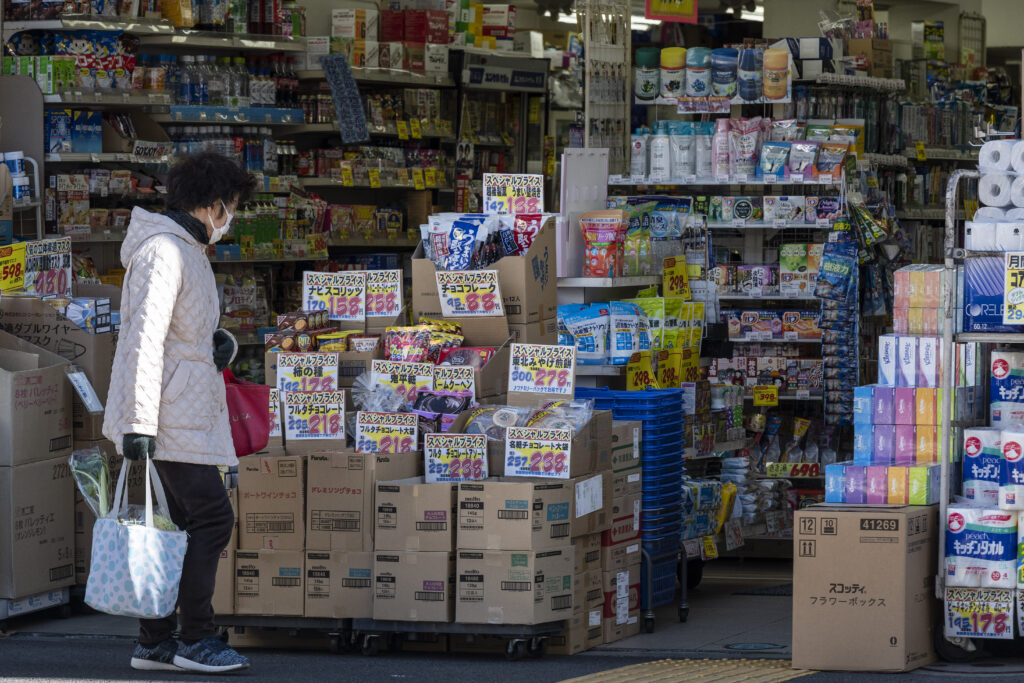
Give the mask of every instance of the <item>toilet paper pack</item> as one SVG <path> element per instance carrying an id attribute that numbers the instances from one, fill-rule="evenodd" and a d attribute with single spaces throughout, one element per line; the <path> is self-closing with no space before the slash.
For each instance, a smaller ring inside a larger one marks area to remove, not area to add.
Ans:
<path id="1" fill-rule="evenodd" d="M 1002 464 L 1001 429 L 988 427 L 964 428 L 963 441 L 964 445 L 963 472 L 963 497 L 980 505 L 994 507 L 998 506 L 1000 472 Z"/>
<path id="2" fill-rule="evenodd" d="M 961 505 L 953 505 L 948 508 L 946 535 L 946 585 L 961 587 L 1004 588 L 1015 588 L 1017 584 L 1017 516 L 1016 512 Z"/>

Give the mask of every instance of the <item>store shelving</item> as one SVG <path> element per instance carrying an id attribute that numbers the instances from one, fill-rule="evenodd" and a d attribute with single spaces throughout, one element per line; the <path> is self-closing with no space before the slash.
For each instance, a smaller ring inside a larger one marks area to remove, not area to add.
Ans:
<path id="1" fill-rule="evenodd" d="M 130 21 L 120 21 L 115 18 L 100 18 L 88 15 L 64 14 L 59 19 L 51 20 L 5 21 L 3 25 L 4 33 L 9 35 L 17 32 L 29 30 L 115 30 L 140 35 L 173 35 L 176 30 L 169 20 L 163 19 L 155 19 L 135 18 Z"/>
<path id="2" fill-rule="evenodd" d="M 798 80 L 794 83 L 812 83 L 820 85 L 825 85 L 876 90 L 894 92 L 899 92 L 906 89 L 906 84 L 903 79 L 871 77 L 867 76 L 856 76 L 843 74 L 821 73 L 814 79 Z"/>
<path id="3" fill-rule="evenodd" d="M 370 189 L 398 189 L 411 190 L 415 188 L 411 180 L 408 184 L 402 184 L 396 183 L 390 184 L 386 184 L 382 182 L 380 186 L 375 188 L 368 184 L 345 184 L 341 179 L 337 179 L 330 177 L 299 177 L 299 184 L 306 188 L 334 188 L 357 189 L 369 190 Z M 435 185 L 437 186 L 425 186 L 426 189 L 451 190 L 450 186 Z"/>
<path id="4" fill-rule="evenodd" d="M 209 259 L 211 263 L 267 263 L 304 262 L 322 260 L 323 256 L 308 255 L 310 256 L 272 256 L 260 257 L 249 259 L 244 258 L 234 259 L 228 259 L 213 257 Z"/>
<path id="5" fill-rule="evenodd" d="M 171 33 L 139 34 L 140 42 L 145 47 L 262 52 L 306 52 L 306 40 L 285 37 L 254 34 L 232 34 L 184 29 L 179 29 Z"/>
<path id="6" fill-rule="evenodd" d="M 926 146 L 924 149 L 926 160 L 935 160 L 966 161 L 977 162 L 978 158 L 978 148 L 961 149 L 955 148 L 931 147 Z M 917 150 L 912 148 L 903 149 L 903 155 L 912 160 L 917 160 Z"/>
<path id="7" fill-rule="evenodd" d="M 601 278 L 597 277 L 558 277 L 558 286 L 569 288 L 605 288 L 628 287 L 645 287 L 661 283 L 661 276 L 633 276 L 627 277 Z"/>
<path id="8" fill-rule="evenodd" d="M 170 155 L 163 155 L 156 157 L 143 157 L 128 153 L 121 153 L 105 152 L 103 153 L 52 153 L 45 155 L 45 162 L 50 163 L 109 163 L 116 162 L 136 164 L 161 164 L 173 162 L 174 157 Z"/>
<path id="9" fill-rule="evenodd" d="M 384 248 L 395 248 L 408 249 L 417 247 L 421 241 L 412 238 L 378 239 L 367 239 L 361 236 L 353 235 L 343 240 L 336 238 L 328 238 L 327 243 L 328 247 L 361 247 Z"/>
<path id="10" fill-rule="evenodd" d="M 719 301 L 779 301 L 783 302 L 794 301 L 809 301 L 820 302 L 819 298 L 813 295 L 795 296 L 785 296 L 777 294 L 764 295 L 760 296 L 740 294 L 718 294 Z"/>
<path id="11" fill-rule="evenodd" d="M 608 185 L 629 187 L 642 186 L 675 187 L 724 187 L 745 185 L 770 187 L 777 186 L 811 186 L 830 187 L 842 185 L 845 181 L 841 178 L 824 180 L 818 178 L 807 180 L 780 179 L 770 182 L 756 178 L 732 178 L 728 179 L 702 178 L 696 178 L 691 182 L 672 181 L 668 182 L 654 181 L 648 178 L 642 178 L 619 176 L 609 176 Z"/>
<path id="12" fill-rule="evenodd" d="M 288 109 L 261 107 L 182 106 L 170 106 L 168 113 L 158 113 L 150 115 L 153 121 L 166 124 L 185 123 L 243 125 L 276 126 L 295 125 L 303 123 L 304 115 L 302 109 Z"/>
<path id="13" fill-rule="evenodd" d="M 174 103 L 174 99 L 170 93 L 162 92 L 156 92 L 140 94 L 133 91 L 90 90 L 69 90 L 60 93 L 43 96 L 44 103 L 95 107 L 100 106 L 133 107 L 170 105 Z"/>
<path id="14" fill-rule="evenodd" d="M 728 340 L 732 343 L 748 343 L 771 344 L 792 344 L 796 343 L 803 344 L 813 344 L 818 345 L 822 344 L 821 338 L 815 339 L 730 339 Z"/>
<path id="15" fill-rule="evenodd" d="M 35 209 L 41 206 L 40 200 L 28 199 L 26 200 L 13 200 L 13 210 L 28 210 Z"/>
<path id="16" fill-rule="evenodd" d="M 831 229 L 833 221 L 825 221 L 812 223 L 800 222 L 748 223 L 743 221 L 728 223 L 708 223 L 708 229 L 735 229 L 740 230 L 771 229 L 775 230 L 784 229 Z"/>
<path id="17" fill-rule="evenodd" d="M 451 132 L 454 125 L 450 122 L 444 122 L 449 125 L 437 128 L 432 124 L 421 126 L 421 134 L 419 138 L 415 138 L 408 134 L 403 137 L 399 132 L 394 124 L 390 125 L 386 131 L 371 127 L 367 127 L 370 137 L 406 139 L 410 140 L 423 139 L 438 140 L 442 142 L 454 142 L 456 138 Z M 282 135 L 297 135 L 334 133 L 340 131 L 336 122 L 328 123 L 308 123 L 296 125 L 280 131 Z"/>
<path id="18" fill-rule="evenodd" d="M 358 67 L 350 67 L 354 79 L 357 83 L 386 85 L 384 86 L 454 88 L 455 84 L 449 73 L 426 73 L 387 69 Z M 324 78 L 324 73 L 322 69 L 313 70 L 299 70 L 295 73 L 300 80 L 320 80 Z"/>
<path id="19" fill-rule="evenodd" d="M 915 220 L 945 220 L 945 209 L 941 208 L 914 208 L 913 207 L 898 210 L 894 213 L 898 219 Z M 966 220 L 966 214 L 962 211 L 957 211 L 957 220 Z"/>
<path id="20" fill-rule="evenodd" d="M 718 453 L 729 452 L 745 448 L 749 448 L 753 443 L 753 439 L 742 439 L 724 442 L 717 442 L 709 449 L 703 451 L 698 447 L 691 447 L 684 449 L 683 460 L 694 460 L 707 457 L 708 458 L 716 458 Z"/>
<path id="21" fill-rule="evenodd" d="M 624 374 L 626 370 L 626 366 L 599 365 L 576 365 L 576 374 L 580 376 L 619 376 Z"/>
<path id="22" fill-rule="evenodd" d="M 959 333 L 954 336 L 957 343 L 966 343 L 977 342 L 1003 344 L 1024 344 L 1024 332 L 1020 333 L 987 333 L 970 332 L 966 333 Z"/>

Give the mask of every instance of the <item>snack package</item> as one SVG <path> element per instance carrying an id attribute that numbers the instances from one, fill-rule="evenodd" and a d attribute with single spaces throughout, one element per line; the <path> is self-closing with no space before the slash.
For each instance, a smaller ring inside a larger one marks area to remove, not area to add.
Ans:
<path id="1" fill-rule="evenodd" d="M 440 351 L 439 359 L 437 364 L 442 365 L 461 366 L 466 365 L 474 367 L 476 369 L 482 369 L 495 352 L 495 349 L 491 347 L 460 347 L 456 348 L 445 348 Z"/>
<path id="2" fill-rule="evenodd" d="M 573 337 L 577 348 L 577 364 L 582 365 L 603 365 L 607 363 L 608 354 L 609 310 L 605 304 L 589 304 L 578 309 L 567 313 L 564 318 L 566 327 Z"/>
<path id="3" fill-rule="evenodd" d="M 464 429 L 465 434 L 483 434 L 490 440 L 504 440 L 506 436 L 506 431 L 509 427 L 524 426 L 532 412 L 530 408 L 511 406 L 486 406 L 475 409 L 470 416 Z"/>
<path id="4" fill-rule="evenodd" d="M 789 142 L 765 142 L 762 146 L 760 156 L 760 160 L 758 168 L 758 177 L 762 178 L 766 176 L 774 177 L 779 180 L 784 179 L 787 174 L 787 167 L 790 149 L 791 146 Z"/>
<path id="5" fill-rule="evenodd" d="M 832 132 L 833 121 L 829 120 L 817 119 L 808 120 L 805 130 L 805 139 L 808 141 L 813 141 L 821 143 L 827 142 Z"/>
<path id="6" fill-rule="evenodd" d="M 390 327 L 386 328 L 384 337 L 388 359 L 393 361 L 424 362 L 428 359 L 430 352 L 431 329 L 426 326 L 414 326 L 412 327 Z"/>
<path id="7" fill-rule="evenodd" d="M 618 252 L 623 222 L 623 212 L 619 210 L 603 210 L 583 213 L 580 218 L 580 225 L 583 235 L 584 249 L 583 277 L 613 277 L 620 272 L 619 256 Z"/>
<path id="8" fill-rule="evenodd" d="M 746 118 L 731 120 L 731 129 L 729 135 L 729 150 L 730 172 L 731 177 L 744 176 L 753 178 L 757 172 L 762 134 L 762 117 Z"/>
<path id="9" fill-rule="evenodd" d="M 781 142 L 792 142 L 800 139 L 801 130 L 797 119 L 772 119 L 769 135 L 770 141 Z"/>
<path id="10" fill-rule="evenodd" d="M 446 320 L 433 319 L 421 316 L 419 320 L 419 325 L 432 327 L 439 331 L 457 335 L 461 335 L 462 331 L 460 324 L 454 321 Z"/>
<path id="11" fill-rule="evenodd" d="M 821 145 L 818 152 L 818 157 L 815 166 L 817 175 L 831 175 L 835 178 L 838 178 L 842 172 L 848 148 L 846 143 L 829 142 Z"/>
<path id="12" fill-rule="evenodd" d="M 791 143 L 790 147 L 789 162 L 789 173 L 791 176 L 796 175 L 806 180 L 809 180 L 815 177 L 815 165 L 818 154 L 819 143 L 811 141 L 799 141 Z"/>

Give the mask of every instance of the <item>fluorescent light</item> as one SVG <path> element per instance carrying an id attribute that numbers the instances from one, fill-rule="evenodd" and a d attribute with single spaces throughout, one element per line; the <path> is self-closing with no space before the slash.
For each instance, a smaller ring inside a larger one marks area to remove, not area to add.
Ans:
<path id="1" fill-rule="evenodd" d="M 745 10 L 741 11 L 740 16 L 741 20 L 753 21 L 760 22 L 764 22 L 764 9 L 762 6 L 758 6 L 755 11 L 751 12 Z"/>
<path id="2" fill-rule="evenodd" d="M 560 13 L 558 19 L 558 23 L 562 23 L 576 25 L 578 22 L 576 13 L 572 13 L 567 15 Z"/>
<path id="3" fill-rule="evenodd" d="M 631 16 L 631 24 L 652 25 L 659 25 L 663 22 L 658 19 L 652 19 L 633 15 L 635 16 Z"/>

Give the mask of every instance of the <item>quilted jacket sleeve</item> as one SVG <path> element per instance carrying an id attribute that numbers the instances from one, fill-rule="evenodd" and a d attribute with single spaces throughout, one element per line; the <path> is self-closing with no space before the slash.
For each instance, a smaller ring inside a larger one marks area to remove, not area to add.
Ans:
<path id="1" fill-rule="evenodd" d="M 125 288 L 130 294 L 132 319 L 127 327 L 127 335 L 122 334 L 118 343 L 128 350 L 121 377 L 112 379 L 119 382 L 125 406 L 124 432 L 156 436 L 159 418 L 165 356 L 164 347 L 183 277 L 183 263 L 180 250 L 160 239 L 152 239 L 139 250 L 132 262 Z"/>

